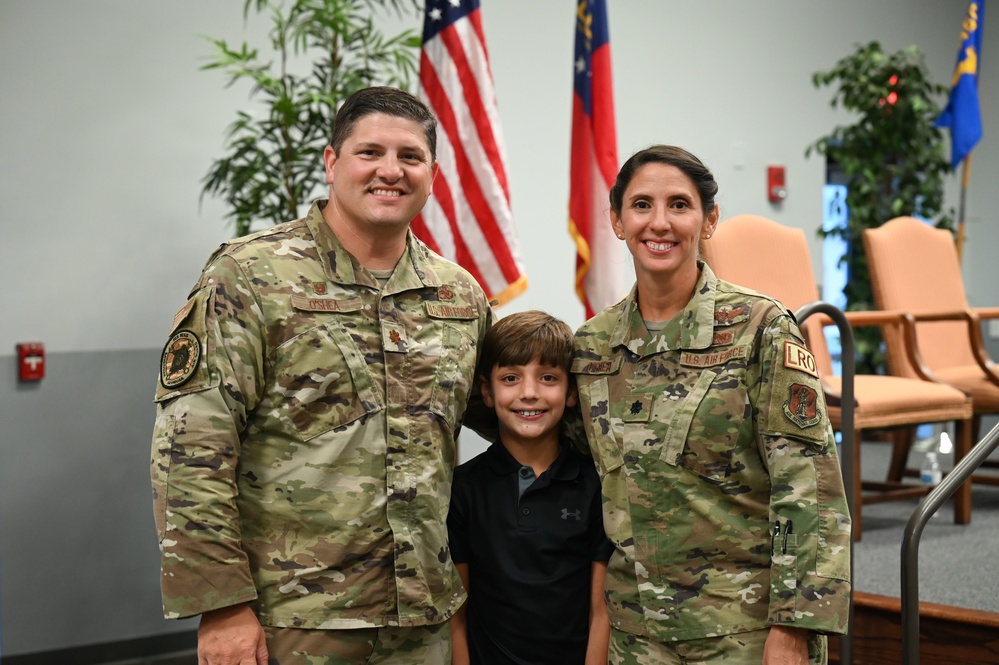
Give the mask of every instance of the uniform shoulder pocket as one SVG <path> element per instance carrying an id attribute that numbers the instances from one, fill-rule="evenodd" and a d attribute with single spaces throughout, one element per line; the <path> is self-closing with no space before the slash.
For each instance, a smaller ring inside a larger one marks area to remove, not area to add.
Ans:
<path id="1" fill-rule="evenodd" d="M 762 378 L 765 382 L 765 400 L 760 406 L 760 432 L 772 436 L 787 437 L 822 446 L 826 445 L 829 435 L 828 415 L 821 383 L 814 358 L 804 345 L 797 328 L 789 318 L 783 316 L 777 325 L 767 333 L 762 349 L 763 367 L 769 367 Z"/>

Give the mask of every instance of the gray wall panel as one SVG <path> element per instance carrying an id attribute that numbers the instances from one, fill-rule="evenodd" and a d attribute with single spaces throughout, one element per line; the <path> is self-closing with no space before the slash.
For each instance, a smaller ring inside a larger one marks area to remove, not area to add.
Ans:
<path id="1" fill-rule="evenodd" d="M 47 357 L 47 377 L 41 383 L 18 385 L 15 356 L 0 357 L 0 616 L 3 656 L 176 632 L 194 628 L 193 622 L 167 622 L 161 618 L 158 578 L 158 553 L 151 509 L 149 478 L 150 437 L 154 412 L 152 401 L 159 350 L 136 350 L 119 352 L 57 353 Z"/>

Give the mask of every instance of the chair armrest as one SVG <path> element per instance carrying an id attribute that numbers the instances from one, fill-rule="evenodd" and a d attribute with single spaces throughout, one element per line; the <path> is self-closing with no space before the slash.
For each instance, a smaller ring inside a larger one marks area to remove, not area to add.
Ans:
<path id="1" fill-rule="evenodd" d="M 999 307 L 981 307 L 979 308 L 973 308 L 972 310 L 980 320 L 986 320 L 999 318 Z"/>
<path id="2" fill-rule="evenodd" d="M 961 321 L 967 322 L 969 341 L 976 362 L 989 381 L 999 387 L 999 371 L 986 350 L 981 330 L 981 322 L 978 311 L 970 309 L 953 311 L 931 312 L 925 312 L 905 315 L 906 323 L 905 331 L 906 337 L 906 347 L 910 363 L 918 374 L 925 379 L 940 382 L 921 360 L 917 346 L 915 324 L 919 322 Z M 995 309 L 999 314 L 999 308 L 984 308 L 989 315 Z"/>
<path id="3" fill-rule="evenodd" d="M 907 312 L 903 317 L 905 324 L 903 330 L 905 348 L 908 361 L 910 365 L 918 376 L 923 380 L 943 384 L 944 382 L 934 375 L 930 369 L 923 361 L 919 349 L 915 326 L 916 322 L 915 316 Z"/>
<path id="4" fill-rule="evenodd" d="M 994 311 L 999 311 L 995 308 L 979 308 L 967 310 L 967 317 L 971 347 L 977 363 L 992 383 L 999 386 L 999 373 L 985 346 L 981 326 L 982 314 L 987 315 L 983 318 L 999 318 L 999 316 L 989 316 Z"/>
<path id="5" fill-rule="evenodd" d="M 904 322 L 904 313 L 900 311 L 888 310 L 859 310 L 857 311 L 845 311 L 843 313 L 848 323 L 854 328 L 859 327 L 881 326 L 888 325 L 902 325 Z M 835 324 L 829 316 L 819 312 L 816 316 L 823 327 Z"/>
<path id="6" fill-rule="evenodd" d="M 845 317 L 852 327 L 858 327 L 883 326 L 886 325 L 899 325 L 903 324 L 904 318 L 904 312 L 891 310 L 867 310 L 865 311 L 854 311 L 844 312 Z"/>

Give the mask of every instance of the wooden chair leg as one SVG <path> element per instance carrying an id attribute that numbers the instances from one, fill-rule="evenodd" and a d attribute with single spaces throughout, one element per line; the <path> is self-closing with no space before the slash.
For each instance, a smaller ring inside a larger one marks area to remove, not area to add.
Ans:
<path id="1" fill-rule="evenodd" d="M 897 482 L 901 482 L 908 464 L 909 453 L 915 436 L 915 429 L 911 427 L 901 427 L 894 430 L 890 433 L 893 448 L 890 462 L 887 474 L 887 480 Z"/>
<path id="2" fill-rule="evenodd" d="M 853 541 L 860 541 L 862 536 L 862 516 L 861 518 L 863 500 L 862 489 L 861 456 L 861 439 L 862 431 L 856 430 L 854 434 L 854 471 L 855 475 L 854 482 L 854 494 L 852 522 L 853 528 Z"/>
<path id="3" fill-rule="evenodd" d="M 954 495 L 954 522 L 958 524 L 968 524 L 971 520 L 971 499 L 972 479 L 968 478 L 960 487 Z M 955 429 L 956 439 L 954 451 L 954 461 L 955 465 L 966 455 L 970 452 L 972 445 L 972 432 L 975 426 L 967 420 L 957 420 Z"/>

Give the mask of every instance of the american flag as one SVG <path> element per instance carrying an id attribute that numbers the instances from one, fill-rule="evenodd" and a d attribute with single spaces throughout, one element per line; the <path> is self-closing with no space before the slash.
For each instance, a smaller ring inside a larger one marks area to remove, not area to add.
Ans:
<path id="1" fill-rule="evenodd" d="M 414 220 L 412 228 L 416 235 L 438 253 L 458 263 L 475 277 L 491 299 L 502 304 L 522 293 L 527 285 L 512 217 L 501 128 L 478 0 L 426 0 L 420 68 L 421 96 L 433 109 L 439 120 L 437 159 L 441 169 L 433 185 L 433 193 L 421 215 Z"/>
<path id="2" fill-rule="evenodd" d="M 608 217 L 608 195 L 618 169 L 609 37 L 605 0 L 577 0 L 570 177 L 569 230 L 577 246 L 576 273 L 576 291 L 586 310 L 587 319 L 625 295 L 623 246 L 615 236 Z"/>

